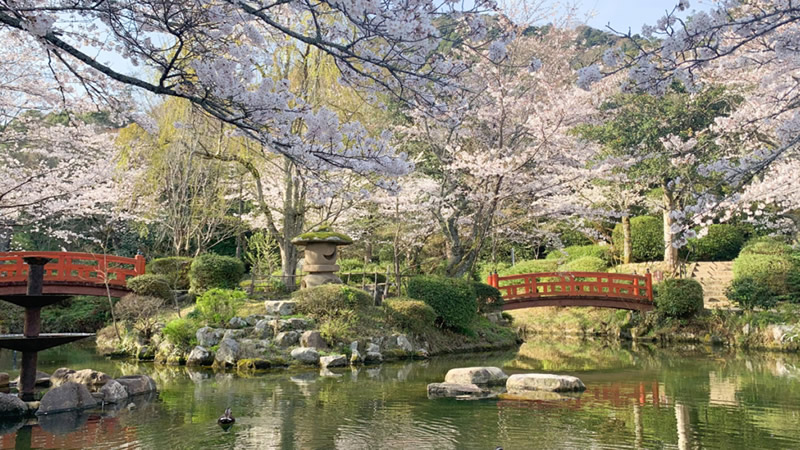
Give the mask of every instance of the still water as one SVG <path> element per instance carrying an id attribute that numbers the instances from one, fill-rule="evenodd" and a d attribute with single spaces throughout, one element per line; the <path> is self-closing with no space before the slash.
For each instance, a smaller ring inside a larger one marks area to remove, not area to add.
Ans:
<path id="1" fill-rule="evenodd" d="M 49 372 L 64 365 L 76 369 L 91 367 L 115 375 L 149 373 L 161 389 L 157 399 L 138 399 L 135 406 L 53 418 L 39 424 L 0 423 L 1 448 L 98 448 L 199 449 L 203 448 L 364 449 L 457 449 L 614 448 L 800 448 L 800 359 L 797 355 L 736 352 L 699 347 L 668 348 L 556 339 L 532 340 L 513 352 L 435 358 L 429 361 L 402 362 L 367 368 L 332 371 L 279 371 L 252 375 L 194 370 L 108 360 L 95 356 L 90 346 L 73 345 L 40 353 L 40 369 Z M 426 384 L 441 381 L 449 368 L 477 365 L 501 365 L 507 373 L 544 372 L 576 375 L 584 381 L 588 390 L 576 398 L 554 401 L 485 400 L 475 401 L 427 400 Z M 226 407 L 231 407 L 237 423 L 225 433 L 215 422 Z M 0 370 L 17 374 L 10 352 L 0 351 Z"/>

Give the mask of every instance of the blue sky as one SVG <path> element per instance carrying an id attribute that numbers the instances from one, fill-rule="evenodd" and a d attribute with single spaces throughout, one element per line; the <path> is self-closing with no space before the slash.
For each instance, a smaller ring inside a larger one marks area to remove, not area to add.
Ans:
<path id="1" fill-rule="evenodd" d="M 596 15 L 587 21 L 588 25 L 600 29 L 606 29 L 606 25 L 610 23 L 613 28 L 621 32 L 627 32 L 629 28 L 635 33 L 640 32 L 643 24 L 648 24 L 652 25 L 669 10 L 677 4 L 679 0 L 582 0 L 580 9 L 584 13 L 592 12 Z M 710 6 L 710 0 L 701 1 L 695 0 L 690 0 L 689 13 L 693 10 L 708 10 Z M 680 15 L 685 16 L 685 12 Z"/>

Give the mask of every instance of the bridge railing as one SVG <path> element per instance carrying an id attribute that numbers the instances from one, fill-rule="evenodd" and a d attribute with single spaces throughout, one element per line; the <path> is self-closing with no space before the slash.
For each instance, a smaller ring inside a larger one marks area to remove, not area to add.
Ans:
<path id="1" fill-rule="evenodd" d="M 559 297 L 605 297 L 619 299 L 652 302 L 653 298 L 651 274 L 637 275 L 589 272 L 549 272 L 504 276 L 499 276 L 495 273 L 488 277 L 486 283 L 499 289 L 505 301 L 520 299 L 528 299 Z"/>
<path id="2" fill-rule="evenodd" d="M 125 287 L 128 279 L 145 273 L 145 258 L 141 255 L 131 258 L 110 255 L 70 252 L 9 252 L 0 254 L 0 284 L 26 282 L 28 266 L 22 259 L 26 257 L 39 257 L 52 258 L 51 262 L 45 265 L 44 283 L 61 282 L 80 284 L 103 284 L 107 281 L 110 286 Z"/>

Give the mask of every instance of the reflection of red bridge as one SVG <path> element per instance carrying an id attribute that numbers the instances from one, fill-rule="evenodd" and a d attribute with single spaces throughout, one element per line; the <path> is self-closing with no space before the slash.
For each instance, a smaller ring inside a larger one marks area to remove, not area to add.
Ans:
<path id="1" fill-rule="evenodd" d="M 504 301 L 504 310 L 546 306 L 590 306 L 645 311 L 653 310 L 652 278 L 650 272 L 643 276 L 637 275 L 590 272 L 555 272 L 551 273 L 538 273 L 504 276 L 493 274 L 488 277 L 487 283 L 501 290 Z"/>
<path id="2" fill-rule="evenodd" d="M 68 252 L 12 252 L 8 253 L 0 253 L 0 298 L 4 295 L 22 295 L 26 294 L 28 265 L 22 259 L 32 257 L 51 258 L 51 262 L 45 265 L 43 294 L 84 295 L 122 297 L 128 293 L 127 279 L 145 273 L 145 258 L 140 255 L 130 258 L 108 255 Z"/>

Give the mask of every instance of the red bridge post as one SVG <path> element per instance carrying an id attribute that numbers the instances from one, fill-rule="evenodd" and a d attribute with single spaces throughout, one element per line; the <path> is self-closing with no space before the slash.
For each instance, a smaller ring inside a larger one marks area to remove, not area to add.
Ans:
<path id="1" fill-rule="evenodd" d="M 646 274 L 645 273 L 646 284 L 647 296 L 648 300 L 653 301 L 652 277 L 652 275 L 648 270 Z"/>
<path id="2" fill-rule="evenodd" d="M 137 275 L 141 275 L 145 273 L 146 263 L 144 256 L 141 254 L 137 254 L 135 257 L 135 270 L 137 274 Z"/>

